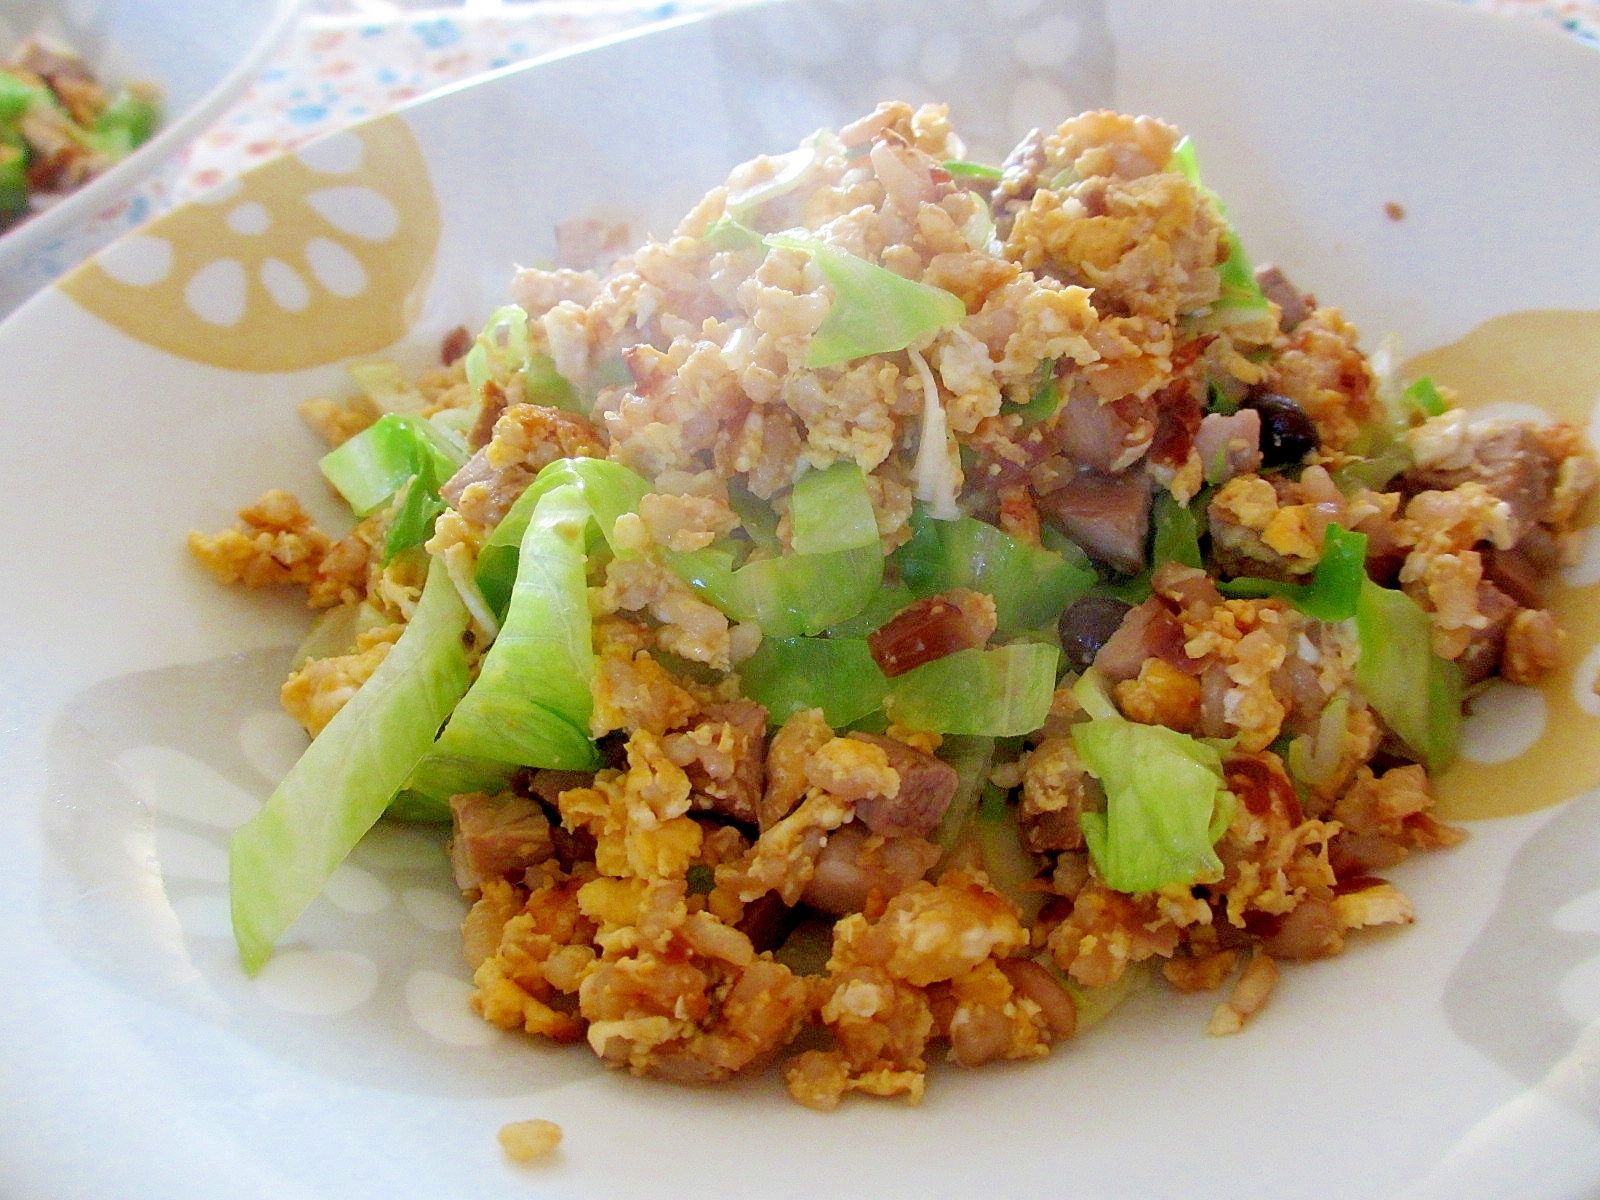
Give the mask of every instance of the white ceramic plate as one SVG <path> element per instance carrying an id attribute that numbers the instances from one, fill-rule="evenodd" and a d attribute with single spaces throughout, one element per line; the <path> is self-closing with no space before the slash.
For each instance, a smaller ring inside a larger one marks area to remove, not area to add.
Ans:
<path id="1" fill-rule="evenodd" d="M 300 746 L 274 701 L 279 675 L 308 615 L 291 601 L 218 587 L 187 559 L 184 533 L 218 526 L 269 485 L 322 496 L 296 401 L 343 386 L 341 362 L 389 347 L 420 363 L 450 325 L 479 321 L 500 296 L 513 263 L 549 256 L 556 220 L 596 212 L 660 232 L 732 163 L 865 111 L 882 95 L 949 98 L 977 156 L 996 157 L 1029 125 L 1104 103 L 1170 117 L 1194 134 L 1206 169 L 1257 258 L 1273 258 L 1375 335 L 1392 330 L 1419 352 L 1491 327 L 1435 363 L 1440 377 L 1502 401 L 1542 396 L 1589 424 L 1600 385 L 1600 245 L 1600 56 L 1553 36 L 1449 6 L 1394 0 L 861 0 L 736 10 L 495 77 L 311 148 L 120 243 L 0 326 L 8 539 L 0 598 L 0 1193 L 33 1199 L 556 1196 L 1319 1198 L 1591 1197 L 1600 1178 L 1600 1106 L 1592 1092 L 1600 977 L 1600 796 L 1592 790 L 1600 704 L 1591 697 L 1600 548 L 1591 538 L 1567 603 L 1580 665 L 1543 693 L 1505 692 L 1474 719 L 1463 787 L 1486 806 L 1548 806 L 1474 824 L 1469 842 L 1394 871 L 1421 916 L 1410 930 L 1358 939 L 1342 958 L 1287 969 L 1270 1006 L 1237 1038 L 1202 1036 L 1212 998 L 1147 992 L 1042 1064 L 935 1072 L 923 1107 L 857 1101 L 826 1117 L 792 1105 L 771 1074 L 717 1090 L 687 1091 L 604 1071 L 583 1048 L 561 1050 L 496 1033 L 465 1014 L 455 899 L 433 840 L 403 828 L 375 832 L 254 983 L 240 973 L 227 936 L 223 847 Z M 500 1123 L 539 1115 L 567 1128 L 559 1160 L 529 1171 L 509 1166 L 493 1141 Z"/>
<path id="2" fill-rule="evenodd" d="M 161 87 L 164 113 L 161 127 L 151 140 L 101 176 L 0 237 L 0 316 L 8 313 L 47 282 L 142 219 L 138 212 L 96 219 L 109 206 L 167 163 L 248 86 L 278 41 L 290 27 L 302 0 L 162 0 L 158 3 L 109 0 L 0 0 L 0 54 L 7 54 L 20 39 L 39 33 L 59 38 L 82 54 L 102 80 L 117 85 L 147 80 Z"/>

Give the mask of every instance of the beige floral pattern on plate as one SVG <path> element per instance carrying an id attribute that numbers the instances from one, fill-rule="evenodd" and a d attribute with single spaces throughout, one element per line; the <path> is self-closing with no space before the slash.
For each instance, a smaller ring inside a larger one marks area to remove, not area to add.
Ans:
<path id="1" fill-rule="evenodd" d="M 1518 688 L 1498 681 L 1470 703 L 1462 757 L 1440 780 L 1440 810 L 1449 819 L 1469 819 L 1531 812 L 1573 798 L 1600 783 L 1600 697 L 1593 691 L 1600 666 L 1600 527 L 1590 526 L 1579 558 L 1549 597 L 1549 606 L 1568 633 L 1560 666 L 1540 688 Z M 1584 428 L 1594 442 L 1600 435 L 1600 312 L 1550 310 L 1514 313 L 1494 318 L 1451 345 L 1422 354 L 1405 365 L 1406 378 L 1428 375 L 1456 391 L 1467 408 L 1507 408 L 1515 416 L 1543 415 Z"/>
<path id="2" fill-rule="evenodd" d="M 419 309 L 439 242 L 440 214 L 422 154 L 403 118 L 392 115 L 317 141 L 259 168 L 115 243 L 65 279 L 60 286 L 74 300 L 129 336 L 183 358 L 222 368 L 257 372 L 298 370 L 380 350 L 402 338 Z"/>

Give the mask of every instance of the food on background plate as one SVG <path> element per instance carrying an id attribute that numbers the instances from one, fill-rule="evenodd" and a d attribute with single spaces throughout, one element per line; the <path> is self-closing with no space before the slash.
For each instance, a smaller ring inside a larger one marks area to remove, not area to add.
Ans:
<path id="1" fill-rule="evenodd" d="M 315 740 L 231 849 L 234 930 L 252 971 L 379 817 L 449 821 L 477 1012 L 496 1025 L 589 1045 L 609 1063 L 677 1082 L 712 1082 L 779 1057 L 792 1096 L 824 1110 L 852 1091 L 918 1100 L 936 1052 L 964 1065 L 1043 1056 L 1149 977 L 1184 991 L 1222 991 L 1210 1031 L 1233 1033 L 1267 1000 L 1282 961 L 1330 957 L 1361 929 L 1411 922 L 1412 903 L 1386 876 L 1407 855 L 1463 836 L 1433 816 L 1433 780 L 1454 756 L 1464 697 L 1490 677 L 1533 683 L 1558 661 L 1562 636 L 1543 600 L 1596 482 L 1596 463 L 1574 428 L 1472 419 L 1428 380 L 1399 381 L 1386 355 L 1364 356 L 1351 325 L 1269 267 L 1253 272 L 1187 141 L 1158 119 L 1092 111 L 1027 137 L 999 168 L 968 162 L 942 107 L 887 104 L 848 127 L 738 167 L 675 230 L 598 269 L 523 270 L 481 334 L 447 338 L 443 366 L 412 381 L 388 363 L 353 367 L 362 394 L 302 409 L 334 446 L 321 467 L 359 522 L 340 540 L 319 530 L 291 495 L 271 491 L 218 536 L 191 535 L 192 551 L 224 581 L 304 585 L 319 617 L 281 694 Z"/>
<path id="2" fill-rule="evenodd" d="M 73 49 L 51 39 L 36 37 L 22 42 L 0 66 L 0 232 L 79 187 L 121 160 L 153 135 L 160 122 L 159 90 L 147 83 L 134 83 L 110 93 Z"/>

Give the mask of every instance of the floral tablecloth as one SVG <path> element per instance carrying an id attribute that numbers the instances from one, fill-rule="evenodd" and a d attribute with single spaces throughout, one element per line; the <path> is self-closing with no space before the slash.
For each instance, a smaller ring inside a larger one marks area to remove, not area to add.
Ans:
<path id="1" fill-rule="evenodd" d="M 148 188 L 144 204 L 150 211 L 183 200 L 316 135 L 384 111 L 421 94 L 477 74 L 655 22 L 730 7 L 744 0 L 460 0 L 452 5 L 435 0 L 310 0 L 299 27 L 253 87 L 195 143 L 178 174 Z M 1548 21 L 1600 48 L 1600 0 L 1460 0 L 1520 20 Z"/>

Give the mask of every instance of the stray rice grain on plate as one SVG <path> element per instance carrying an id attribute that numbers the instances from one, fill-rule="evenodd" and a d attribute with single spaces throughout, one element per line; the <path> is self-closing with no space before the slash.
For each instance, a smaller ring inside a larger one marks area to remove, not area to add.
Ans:
<path id="1" fill-rule="evenodd" d="M 1331 957 L 1364 928 L 1412 922 L 1413 904 L 1386 876 L 1412 852 L 1454 845 L 1464 834 L 1434 817 L 1432 780 L 1454 757 L 1464 698 L 1491 677 L 1534 683 L 1562 659 L 1562 634 L 1545 602 L 1598 473 L 1576 429 L 1469 417 L 1428 380 L 1402 381 L 1362 352 L 1351 324 L 1268 266 L 1253 272 L 1187 141 L 1158 119 L 1095 111 L 1028 135 L 1000 168 L 967 162 L 943 107 L 888 104 L 843 129 L 737 167 L 672 233 L 604 266 L 523 270 L 478 337 L 448 337 L 443 367 L 413 387 L 381 368 L 361 367 L 365 397 L 309 404 L 306 415 L 334 446 L 321 465 L 358 520 L 342 540 L 315 529 L 292 498 L 269 492 L 232 532 L 191 537 L 194 553 L 226 582 L 303 584 L 319 616 L 282 694 L 315 741 L 232 848 L 235 931 L 247 968 L 257 969 L 339 859 L 379 817 L 452 822 L 451 863 L 472 907 L 462 935 L 476 1011 L 495 1025 L 587 1046 L 608 1064 L 676 1083 L 712 1083 L 777 1060 L 796 1101 L 829 1110 L 851 1092 L 919 1101 L 933 1056 L 965 1066 L 1046 1056 L 1150 978 L 1182 991 L 1221 991 L 1209 1031 L 1232 1034 L 1267 1002 L 1283 961 Z"/>

